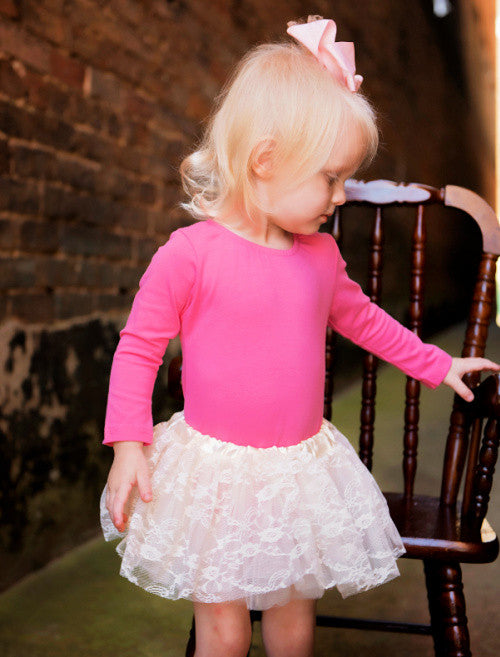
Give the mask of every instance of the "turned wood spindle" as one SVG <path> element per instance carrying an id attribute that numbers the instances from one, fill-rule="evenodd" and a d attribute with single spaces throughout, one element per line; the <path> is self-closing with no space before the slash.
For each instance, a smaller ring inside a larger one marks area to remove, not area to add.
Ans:
<path id="1" fill-rule="evenodd" d="M 473 489 L 473 499 L 470 512 L 473 517 L 476 524 L 476 528 L 479 530 L 482 520 L 486 517 L 495 468 L 498 456 L 498 451 L 500 435 L 500 425 L 497 418 L 490 418 L 486 424 L 484 433 L 484 437 L 475 471 Z"/>
<path id="2" fill-rule="evenodd" d="M 424 205 L 418 205 L 412 241 L 411 277 L 410 286 L 410 311 L 409 328 L 420 337 L 421 333 L 423 314 L 425 253 L 426 230 L 424 216 Z M 403 462 L 404 486 L 404 494 L 407 499 L 412 498 L 417 465 L 418 432 L 419 412 L 420 382 L 413 378 L 407 377 L 406 387 Z"/>
<path id="3" fill-rule="evenodd" d="M 462 353 L 462 357 L 482 357 L 484 353 L 492 311 L 492 304 L 495 292 L 496 255 L 489 253 L 483 253 L 480 264 Z M 441 493 L 441 503 L 447 505 L 455 505 L 457 499 L 468 447 L 467 422 L 459 399 L 456 395 L 450 419 L 450 424 L 445 452 Z M 470 387 L 474 387 L 479 382 L 480 374 L 473 372 L 465 375 L 462 380 Z"/>
<path id="4" fill-rule="evenodd" d="M 360 419 L 359 456 L 366 467 L 371 471 L 373 460 L 374 424 L 375 420 L 376 380 L 378 362 L 378 358 L 368 352 L 364 355 L 363 366 L 362 401 Z M 372 302 L 379 303 L 381 298 L 383 255 L 383 245 L 384 237 L 381 206 L 377 206 L 371 239 L 367 293 Z"/>

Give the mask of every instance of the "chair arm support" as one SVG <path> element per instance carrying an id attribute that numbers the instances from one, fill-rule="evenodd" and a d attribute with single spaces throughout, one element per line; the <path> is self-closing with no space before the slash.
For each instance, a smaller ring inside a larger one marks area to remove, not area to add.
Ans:
<path id="1" fill-rule="evenodd" d="M 489 376 L 478 386 L 473 390 L 475 399 L 471 402 L 464 402 L 462 408 L 469 420 L 477 418 L 500 418 L 500 373 L 496 373 Z"/>
<path id="2" fill-rule="evenodd" d="M 486 422 L 479 453 L 473 476 L 471 503 L 469 510 L 470 518 L 475 529 L 479 531 L 487 511 L 498 454 L 500 435 L 500 373 L 490 376 L 474 390 L 475 398 L 468 413 L 469 421 L 480 418 L 486 418 Z"/>

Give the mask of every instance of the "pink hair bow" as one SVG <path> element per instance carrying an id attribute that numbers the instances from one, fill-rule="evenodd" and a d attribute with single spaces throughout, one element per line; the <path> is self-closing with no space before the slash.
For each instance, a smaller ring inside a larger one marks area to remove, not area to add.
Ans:
<path id="1" fill-rule="evenodd" d="M 344 84 L 354 93 L 358 90 L 363 80 L 362 76 L 355 74 L 355 55 L 353 42 L 335 42 L 337 29 L 335 21 L 328 19 L 317 19 L 310 15 L 307 23 L 289 23 L 287 33 L 308 48 L 327 69 L 333 77 Z"/>

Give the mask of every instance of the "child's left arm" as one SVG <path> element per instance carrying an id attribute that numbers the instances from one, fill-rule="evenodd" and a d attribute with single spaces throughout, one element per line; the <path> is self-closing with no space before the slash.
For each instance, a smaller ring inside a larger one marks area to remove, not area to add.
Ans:
<path id="1" fill-rule="evenodd" d="M 500 371 L 500 365 L 487 359 L 475 357 L 467 358 L 452 358 L 452 362 L 449 370 L 443 381 L 443 383 L 449 386 L 459 395 L 468 402 L 474 400 L 474 393 L 462 382 L 462 376 L 469 372 L 487 370 Z"/>
<path id="2" fill-rule="evenodd" d="M 500 365 L 483 358 L 453 358 L 446 352 L 434 345 L 422 342 L 416 334 L 406 328 L 393 318 L 364 294 L 360 286 L 347 275 L 345 263 L 334 240 L 332 240 L 336 265 L 334 291 L 328 324 L 335 330 L 370 352 L 396 366 L 408 375 L 421 381 L 431 389 L 442 383 L 446 384 L 467 401 L 473 400 L 473 394 L 461 379 L 466 372 L 486 370 L 500 371 Z"/>

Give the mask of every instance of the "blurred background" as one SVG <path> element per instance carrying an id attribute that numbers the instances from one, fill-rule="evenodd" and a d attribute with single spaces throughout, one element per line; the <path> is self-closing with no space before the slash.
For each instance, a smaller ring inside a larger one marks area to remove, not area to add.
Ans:
<path id="1" fill-rule="evenodd" d="M 234 63 L 252 44 L 283 39 L 287 21 L 315 13 L 337 20 L 338 40 L 355 42 L 357 71 L 364 76 L 362 90 L 378 110 L 381 139 L 380 153 L 363 179 L 379 178 L 437 186 L 451 184 L 467 186 L 495 206 L 498 169 L 495 152 L 495 0 L 358 0 L 317 1 L 211 0 L 0 0 L 0 590 L 5 590 L 22 578 L 99 534 L 97 507 L 113 452 L 101 445 L 109 371 L 119 331 L 125 323 L 140 277 L 158 246 L 177 228 L 192 221 L 177 205 L 182 198 L 178 174 L 179 163 L 195 144 L 214 99 Z M 428 285 L 426 338 L 464 320 L 468 276 L 477 264 L 468 252 L 480 239 L 474 226 L 446 217 L 443 229 L 429 226 L 433 277 Z M 407 259 L 398 211 L 389 211 L 387 230 L 395 239 L 387 257 L 386 308 L 404 320 L 404 301 L 394 282 Z M 356 247 L 366 227 L 353 221 L 353 230 L 344 247 L 352 276 L 362 282 L 366 272 Z M 167 419 L 172 409 L 162 367 L 154 392 L 155 420 Z M 179 349 L 175 341 L 169 347 L 166 360 Z"/>

